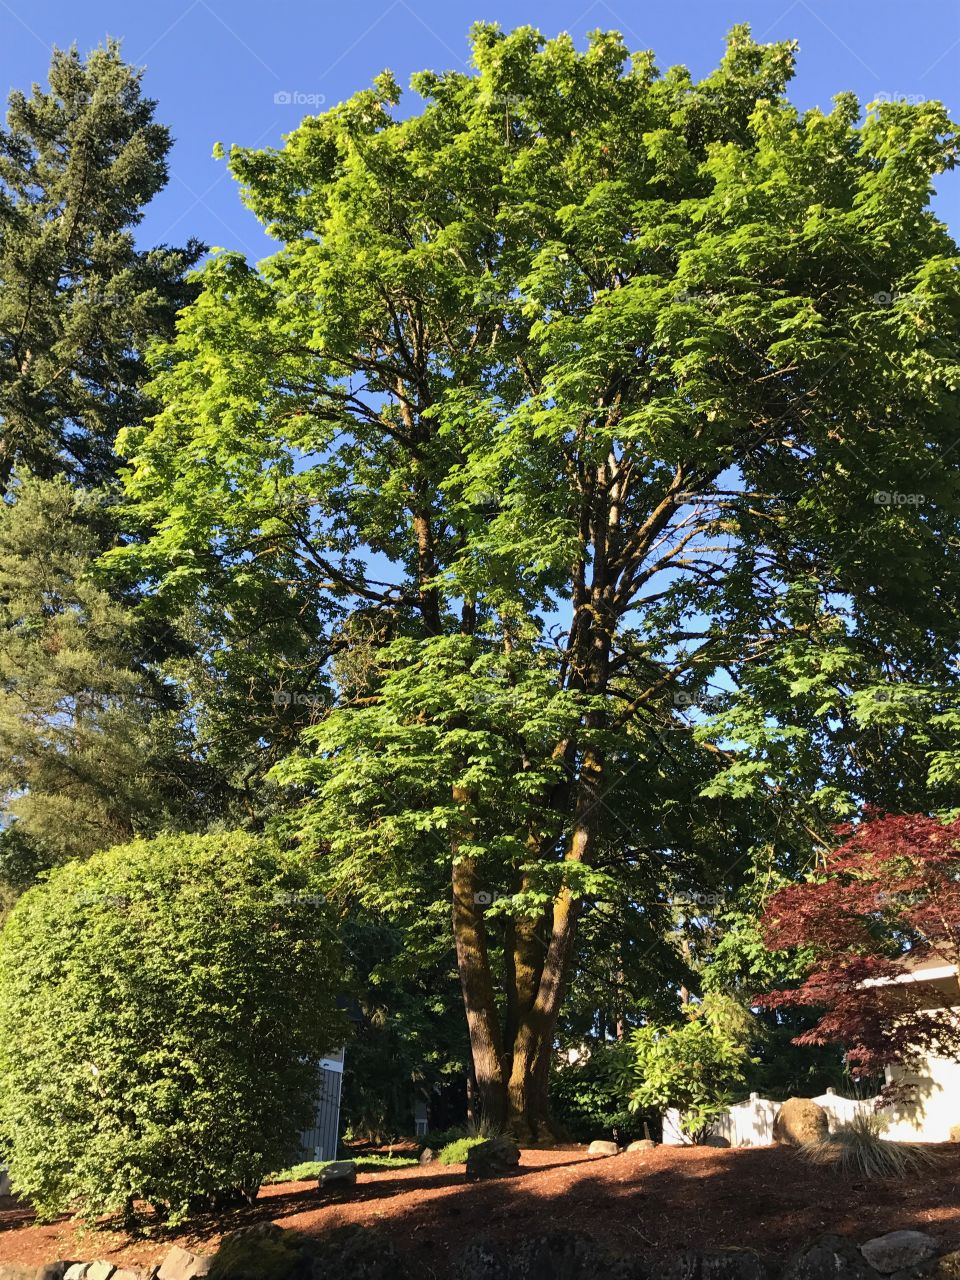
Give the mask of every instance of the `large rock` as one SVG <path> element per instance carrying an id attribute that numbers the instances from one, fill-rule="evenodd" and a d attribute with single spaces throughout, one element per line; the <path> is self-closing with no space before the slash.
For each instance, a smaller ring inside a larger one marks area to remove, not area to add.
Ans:
<path id="1" fill-rule="evenodd" d="M 357 1177 L 356 1163 L 352 1161 L 334 1161 L 321 1170 L 318 1181 L 319 1188 L 324 1188 L 331 1186 L 349 1187 L 356 1185 Z"/>
<path id="2" fill-rule="evenodd" d="M 420 1154 L 418 1163 L 421 1165 L 426 1165 L 435 1162 L 436 1158 L 435 1152 L 431 1148 L 427 1147 Z"/>
<path id="3" fill-rule="evenodd" d="M 520 1152 L 517 1144 L 512 1138 L 502 1135 L 484 1141 L 469 1148 L 466 1160 L 466 1175 L 468 1179 L 475 1179 L 501 1176 L 514 1170 L 520 1162 Z"/>
<path id="4" fill-rule="evenodd" d="M 308 1242 L 297 1232 L 286 1230 L 272 1223 L 263 1223 L 234 1231 L 224 1237 L 210 1269 L 210 1280 L 311 1280 L 314 1273 Z"/>
<path id="5" fill-rule="evenodd" d="M 656 1143 L 650 1139 L 639 1139 L 631 1142 L 626 1148 L 627 1152 L 634 1152 L 655 1149 Z"/>
<path id="6" fill-rule="evenodd" d="M 506 1246 L 481 1239 L 470 1243 L 454 1265 L 451 1274 L 452 1280 L 647 1280 L 648 1271 L 645 1264 L 635 1259 L 620 1259 L 608 1257 L 602 1247 L 589 1237 L 568 1232 L 556 1232 L 545 1236 L 521 1238 Z"/>
<path id="7" fill-rule="evenodd" d="M 589 1145 L 587 1151 L 587 1155 L 615 1155 L 619 1153 L 619 1148 L 616 1142 L 601 1140 L 594 1140 Z"/>
<path id="8" fill-rule="evenodd" d="M 157 1276 L 157 1280 L 194 1280 L 198 1277 L 207 1276 L 212 1270 L 213 1257 L 195 1254 L 178 1246 L 173 1246 L 164 1259 Z"/>
<path id="9" fill-rule="evenodd" d="M 774 1120 L 773 1127 L 774 1141 L 782 1145 L 798 1146 L 825 1141 L 829 1133 L 829 1123 L 826 1111 L 811 1099 L 792 1097 L 783 1103 Z"/>
<path id="10" fill-rule="evenodd" d="M 89 1265 L 85 1274 L 84 1280 L 111 1280 L 116 1271 L 115 1265 L 105 1260 L 98 1260 L 93 1262 Z"/>
<path id="11" fill-rule="evenodd" d="M 949 1251 L 917 1268 L 913 1268 L 909 1274 L 911 1280 L 915 1277 L 922 1277 L 926 1280 L 960 1280 L 960 1251 Z M 901 1274 L 894 1273 L 893 1280 L 901 1280 Z M 904 1273 L 903 1280 L 907 1279 Z"/>
<path id="12" fill-rule="evenodd" d="M 849 1240 L 833 1235 L 824 1235 L 802 1249 L 790 1259 L 781 1275 L 780 1280 L 877 1280 L 878 1273 L 869 1266 L 858 1248 Z"/>
<path id="13" fill-rule="evenodd" d="M 757 1254 L 748 1250 L 731 1249 L 727 1250 L 686 1250 L 653 1263 L 650 1272 L 650 1280 L 766 1280 L 767 1274 L 765 1266 Z"/>
<path id="14" fill-rule="evenodd" d="M 949 1140 L 952 1142 L 960 1142 L 960 1125 L 953 1125 L 949 1132 Z"/>
<path id="15" fill-rule="evenodd" d="M 871 1267 L 884 1275 L 921 1265 L 936 1256 L 939 1247 L 937 1240 L 926 1233 L 912 1230 L 897 1230 L 865 1242 L 861 1247 L 861 1253 Z"/>
<path id="16" fill-rule="evenodd" d="M 313 1259 L 313 1280 L 409 1280 L 410 1274 L 406 1264 L 399 1256 L 389 1236 L 376 1228 L 353 1226 L 341 1228 L 325 1233 L 323 1237 L 309 1241 L 309 1250 Z M 421 1276 L 425 1273 L 420 1269 L 417 1274 Z"/>

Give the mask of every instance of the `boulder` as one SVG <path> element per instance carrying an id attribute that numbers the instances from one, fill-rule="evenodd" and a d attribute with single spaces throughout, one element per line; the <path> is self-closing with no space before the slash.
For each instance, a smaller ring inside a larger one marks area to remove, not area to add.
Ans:
<path id="1" fill-rule="evenodd" d="M 308 1242 L 297 1232 L 286 1230 L 272 1223 L 261 1223 L 228 1233 L 221 1242 L 219 1250 L 212 1260 L 209 1280 L 310 1280 L 314 1273 Z"/>
<path id="2" fill-rule="evenodd" d="M 34 1280 L 37 1274 L 37 1270 L 36 1266 L 31 1266 L 15 1263 L 0 1263 L 0 1280 Z"/>
<path id="3" fill-rule="evenodd" d="M 173 1246 L 165 1257 L 157 1275 L 157 1280 L 195 1280 L 210 1273 L 213 1261 L 211 1257 L 195 1254 L 178 1246 Z"/>
<path id="4" fill-rule="evenodd" d="M 34 1280 L 63 1280 L 66 1271 L 71 1264 L 69 1261 L 61 1260 L 42 1265 L 34 1272 Z M 139 1280 L 139 1276 L 134 1276 L 132 1280 Z"/>
<path id="5" fill-rule="evenodd" d="M 111 1280 L 116 1271 L 116 1267 L 112 1263 L 102 1260 L 97 1260 L 88 1265 L 85 1275 L 84 1280 Z"/>
<path id="6" fill-rule="evenodd" d="M 829 1123 L 826 1111 L 811 1099 L 792 1097 L 783 1103 L 774 1120 L 773 1127 L 773 1136 L 776 1143 L 792 1146 L 800 1146 L 825 1141 L 829 1133 Z"/>
<path id="7" fill-rule="evenodd" d="M 708 1134 L 703 1140 L 702 1145 L 713 1148 L 721 1148 L 725 1149 L 731 1147 L 731 1143 L 729 1139 L 721 1135 L 713 1134 Z"/>
<path id="8" fill-rule="evenodd" d="M 356 1163 L 352 1161 L 334 1161 L 321 1170 L 318 1181 L 319 1188 L 325 1188 L 329 1186 L 350 1187 L 356 1185 L 357 1177 Z"/>
<path id="9" fill-rule="evenodd" d="M 452 1280 L 646 1280 L 647 1272 L 644 1265 L 635 1259 L 610 1258 L 596 1241 L 584 1235 L 565 1232 L 556 1232 L 543 1236 L 517 1239 L 507 1246 L 481 1239 L 471 1243 L 456 1261 L 450 1274 Z"/>
<path id="10" fill-rule="evenodd" d="M 594 1140 L 589 1145 L 587 1151 L 587 1155 L 603 1155 L 608 1156 L 618 1154 L 620 1149 L 616 1142 L 601 1140 Z"/>
<path id="11" fill-rule="evenodd" d="M 377 1228 L 352 1226 L 336 1229 L 324 1234 L 322 1238 L 310 1240 L 308 1245 L 313 1261 L 313 1280 L 338 1280 L 341 1276 L 352 1280 L 409 1280 L 411 1274 L 406 1263 L 399 1256 L 389 1236 Z"/>
<path id="12" fill-rule="evenodd" d="M 629 1152 L 634 1152 L 654 1149 L 656 1145 L 654 1141 L 650 1139 L 639 1139 L 631 1142 L 626 1149 Z"/>
<path id="13" fill-rule="evenodd" d="M 883 1275 L 918 1266 L 935 1257 L 939 1247 L 936 1239 L 926 1233 L 913 1230 L 898 1230 L 871 1239 L 863 1244 L 860 1251 L 868 1264 Z"/>
<path id="14" fill-rule="evenodd" d="M 505 1135 L 499 1135 L 479 1143 L 469 1148 L 466 1160 L 466 1175 L 468 1179 L 496 1177 L 513 1171 L 520 1162 L 520 1152 L 517 1143 L 511 1138 Z"/>
<path id="15" fill-rule="evenodd" d="M 789 1260 L 781 1274 L 780 1280 L 877 1280 L 878 1273 L 869 1266 L 858 1248 L 849 1240 L 830 1234 L 820 1237 L 811 1244 L 805 1246 Z"/>
<path id="16" fill-rule="evenodd" d="M 949 1140 L 952 1142 L 960 1142 L 960 1125 L 953 1125 L 949 1132 Z"/>
<path id="17" fill-rule="evenodd" d="M 651 1280 L 767 1280 L 767 1271 L 760 1257 L 750 1250 L 691 1250 L 682 1251 L 653 1264 L 649 1274 Z"/>
<path id="18" fill-rule="evenodd" d="M 951 1251 L 933 1259 L 921 1267 L 913 1269 L 910 1273 L 911 1280 L 915 1276 L 920 1276 L 927 1280 L 960 1280 L 960 1251 Z M 893 1280 L 902 1280 L 901 1274 L 894 1273 Z"/>
<path id="19" fill-rule="evenodd" d="M 432 1163 L 437 1159 L 435 1153 L 432 1148 L 427 1147 L 420 1153 L 419 1160 L 419 1165 L 425 1165 Z"/>
<path id="20" fill-rule="evenodd" d="M 89 1264 L 81 1262 L 75 1262 L 68 1267 L 64 1273 L 64 1280 L 84 1280 L 87 1270 Z"/>

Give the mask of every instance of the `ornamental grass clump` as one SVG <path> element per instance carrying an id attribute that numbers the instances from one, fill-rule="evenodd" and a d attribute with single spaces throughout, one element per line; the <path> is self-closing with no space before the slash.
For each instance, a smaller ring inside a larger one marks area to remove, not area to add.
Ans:
<path id="1" fill-rule="evenodd" d="M 916 1177 L 936 1167 L 940 1158 L 939 1152 L 923 1144 L 889 1140 L 883 1137 L 883 1123 L 879 1117 L 860 1114 L 821 1141 L 803 1144 L 799 1149 L 803 1158 L 813 1164 L 835 1168 L 842 1176 L 877 1180 Z"/>

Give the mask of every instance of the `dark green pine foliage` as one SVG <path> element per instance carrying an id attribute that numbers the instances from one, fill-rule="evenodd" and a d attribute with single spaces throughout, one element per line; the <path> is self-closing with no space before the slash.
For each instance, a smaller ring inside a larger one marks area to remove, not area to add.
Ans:
<path id="1" fill-rule="evenodd" d="M 0 486 L 7 487 L 14 470 L 26 468 L 48 478 L 62 471 L 81 483 L 98 483 L 114 471 L 112 444 L 119 429 L 138 423 L 143 413 L 143 352 L 153 336 L 171 334 L 175 312 L 191 293 L 183 274 L 198 261 L 205 248 L 193 239 L 182 249 L 163 245 L 143 251 L 134 246 L 133 229 L 141 222 L 145 205 L 165 186 L 171 138 L 167 127 L 154 121 L 155 102 L 141 94 L 142 71 L 123 63 L 118 43 L 111 41 L 82 59 L 76 49 L 53 51 L 48 91 L 35 84 L 29 96 L 17 90 L 11 94 L 6 127 L 0 130 Z"/>

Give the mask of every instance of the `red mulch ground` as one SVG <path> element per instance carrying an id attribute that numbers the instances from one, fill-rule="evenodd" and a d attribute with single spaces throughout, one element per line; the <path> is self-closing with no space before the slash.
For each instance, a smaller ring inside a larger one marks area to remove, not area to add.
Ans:
<path id="1" fill-rule="evenodd" d="M 787 1148 L 765 1147 L 734 1150 L 665 1147 L 613 1157 L 587 1157 L 584 1148 L 524 1150 L 518 1172 L 495 1182 L 466 1184 L 462 1168 L 433 1165 L 359 1175 L 355 1190 L 319 1193 L 315 1182 L 266 1187 L 255 1206 L 222 1215 L 199 1230 L 138 1240 L 104 1229 L 79 1231 L 67 1221 L 33 1226 L 29 1212 L 9 1200 L 0 1200 L 0 1261 L 35 1263 L 65 1258 L 148 1264 L 160 1260 L 173 1242 L 202 1253 L 212 1253 L 224 1232 L 265 1218 L 314 1236 L 347 1224 L 378 1225 L 388 1230 L 397 1249 L 413 1256 L 421 1273 L 429 1277 L 470 1240 L 481 1236 L 504 1240 L 565 1229 L 595 1236 L 613 1250 L 675 1249 L 688 1246 L 750 1248 L 767 1255 L 781 1255 L 827 1230 L 861 1240 L 897 1228 L 927 1229 L 953 1247 L 960 1248 L 960 1145 L 948 1144 L 936 1171 L 915 1182 L 845 1182 L 828 1169 L 810 1167 Z"/>

